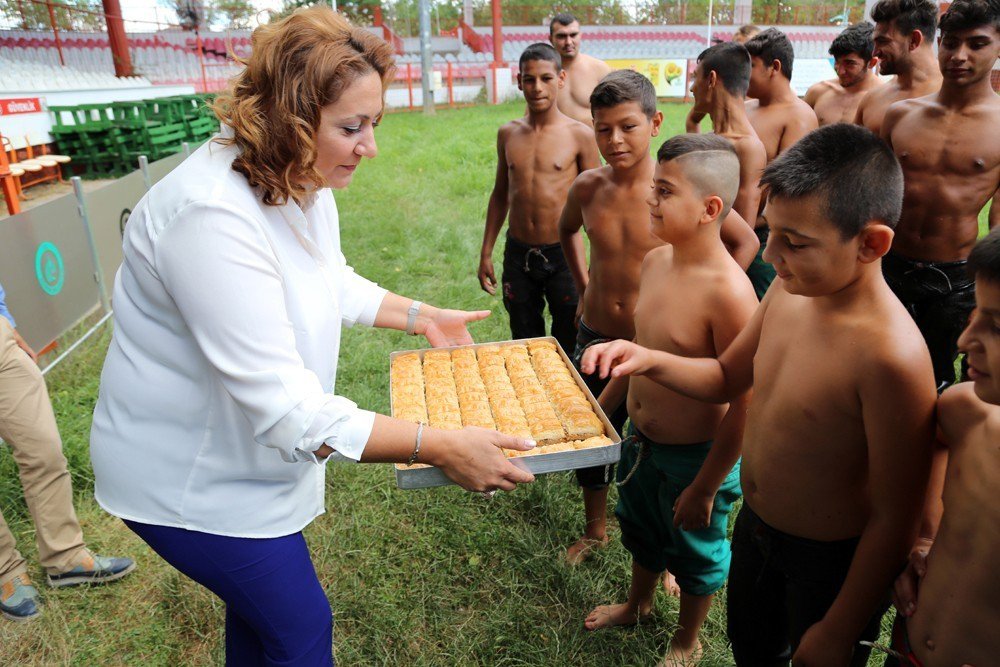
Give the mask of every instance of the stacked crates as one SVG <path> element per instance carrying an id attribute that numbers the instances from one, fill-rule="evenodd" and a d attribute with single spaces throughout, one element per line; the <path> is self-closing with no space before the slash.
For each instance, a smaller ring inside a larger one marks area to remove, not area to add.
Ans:
<path id="1" fill-rule="evenodd" d="M 218 131 L 219 123 L 207 105 L 210 95 L 180 95 L 135 101 L 48 107 L 52 120 L 52 132 L 58 151 L 73 158 L 72 164 L 84 177 L 97 178 L 122 176 L 138 168 L 137 157 L 144 154 L 152 162 L 180 152 L 184 142 L 194 145 L 202 143 Z"/>

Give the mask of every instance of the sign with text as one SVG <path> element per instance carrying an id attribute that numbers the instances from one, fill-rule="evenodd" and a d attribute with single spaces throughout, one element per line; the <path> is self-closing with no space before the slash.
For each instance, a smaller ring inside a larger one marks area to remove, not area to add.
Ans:
<path id="1" fill-rule="evenodd" d="M 629 69 L 639 72 L 652 82 L 656 91 L 656 96 L 660 98 L 682 98 L 686 95 L 687 71 L 687 61 L 683 59 L 613 59 L 605 62 L 614 69 Z"/>
<path id="2" fill-rule="evenodd" d="M 43 110 L 40 98 L 10 98 L 6 99 L 0 99 L 0 115 L 6 116 L 22 114 L 40 113 Z"/>

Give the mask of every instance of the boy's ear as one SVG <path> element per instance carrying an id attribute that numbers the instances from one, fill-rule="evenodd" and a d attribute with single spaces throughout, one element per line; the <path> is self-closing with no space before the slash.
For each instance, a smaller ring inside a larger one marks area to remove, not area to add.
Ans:
<path id="1" fill-rule="evenodd" d="M 658 136 L 663 119 L 663 114 L 661 111 L 657 110 L 654 114 L 651 119 L 652 129 L 651 136 L 655 137 Z"/>
<path id="2" fill-rule="evenodd" d="M 521 75 L 519 71 L 516 76 L 517 88 L 523 92 L 523 88 L 522 84 Z"/>
<path id="3" fill-rule="evenodd" d="M 566 71 L 560 68 L 558 76 L 558 88 L 561 89 L 564 87 L 566 80 Z"/>
<path id="4" fill-rule="evenodd" d="M 894 231 L 886 225 L 877 221 L 872 221 L 860 232 L 858 258 L 863 263 L 871 263 L 887 254 L 891 246 L 894 235 Z"/>
<path id="5" fill-rule="evenodd" d="M 721 216 L 724 206 L 722 199 L 717 195 L 712 195 L 705 198 L 704 203 L 705 211 L 698 224 L 706 224 L 718 221 L 721 222 Z"/>
<path id="6" fill-rule="evenodd" d="M 870 70 L 874 69 L 877 66 L 878 62 L 878 58 L 876 57 L 871 57 L 867 64 L 867 68 Z"/>
<path id="7" fill-rule="evenodd" d="M 909 49 L 910 51 L 914 50 L 918 48 L 922 45 L 925 40 L 923 33 L 920 30 L 914 29 L 909 36 Z"/>
<path id="8" fill-rule="evenodd" d="M 782 67 L 780 60 L 774 59 L 771 64 L 770 67 L 772 71 L 771 74 L 773 76 L 781 73 Z"/>
<path id="9" fill-rule="evenodd" d="M 710 89 L 714 89 L 718 82 L 718 76 L 717 72 L 713 70 L 709 72 L 706 78 L 707 80 L 708 86 Z"/>

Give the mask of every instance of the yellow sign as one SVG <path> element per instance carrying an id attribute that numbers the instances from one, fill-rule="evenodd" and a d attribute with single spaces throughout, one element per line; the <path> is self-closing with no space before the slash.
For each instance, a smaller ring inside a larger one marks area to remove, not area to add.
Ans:
<path id="1" fill-rule="evenodd" d="M 686 92 L 687 68 L 687 61 L 683 59 L 615 59 L 606 61 L 608 65 L 614 69 L 632 69 L 647 77 L 654 85 L 657 97 L 684 97 Z"/>

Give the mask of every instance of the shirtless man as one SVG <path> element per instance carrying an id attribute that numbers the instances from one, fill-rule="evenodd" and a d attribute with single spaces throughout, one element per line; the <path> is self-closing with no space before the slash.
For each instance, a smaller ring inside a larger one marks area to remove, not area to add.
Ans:
<path id="1" fill-rule="evenodd" d="M 497 238 L 509 211 L 509 230 L 504 251 L 503 276 L 503 302 L 509 314 L 512 335 L 515 339 L 545 336 L 543 312 L 546 299 L 552 316 L 552 334 L 569 354 L 575 346 L 578 297 L 559 240 L 558 222 L 571 184 L 579 173 L 601 165 L 591 127 L 578 122 L 561 113 L 556 104 L 557 94 L 566 84 L 558 53 L 547 43 L 530 45 L 520 56 L 518 84 L 528 104 L 526 117 L 507 123 L 499 129 L 497 142 L 498 162 L 495 184 L 489 202 L 478 273 L 481 288 L 493 296 L 497 285 L 492 257 Z"/>
<path id="2" fill-rule="evenodd" d="M 757 25 L 747 24 L 740 27 L 734 34 L 731 42 L 737 44 L 744 44 L 752 37 L 761 31 Z M 706 115 L 705 113 L 696 111 L 693 107 L 689 112 L 686 119 L 686 131 L 689 133 L 696 133 L 700 132 L 700 124 Z"/>
<path id="3" fill-rule="evenodd" d="M 593 125 L 590 106 L 590 95 L 603 77 L 611 71 L 611 67 L 602 61 L 580 52 L 581 38 L 580 24 L 575 17 L 567 13 L 559 13 L 550 21 L 550 41 L 562 58 L 562 66 L 566 73 L 567 85 L 560 89 L 558 96 L 558 107 L 565 115 L 588 125 Z"/>
<path id="4" fill-rule="evenodd" d="M 1000 4 L 983 0 L 956 0 L 942 17 L 938 57 L 944 78 L 939 93 L 895 103 L 886 112 L 881 134 L 900 160 L 905 178 L 903 213 L 890 253 L 883 264 L 886 280 L 917 322 L 930 350 L 939 391 L 955 381 L 956 342 L 975 304 L 974 285 L 966 274 L 965 261 L 978 236 L 978 216 L 991 197 L 990 227 L 1000 221 L 1000 98 L 991 89 L 990 72 L 1000 53 Z"/>
<path id="5" fill-rule="evenodd" d="M 1000 439 L 1000 338 L 995 333 L 1000 327 L 1000 233 L 996 229 L 976 245 L 969 258 L 969 271 L 975 275 L 977 310 L 959 340 L 959 347 L 969 355 L 971 382 L 959 383 L 942 394 L 937 407 L 939 442 L 946 446 L 949 454 L 944 489 L 945 510 L 940 527 L 930 546 L 912 552 L 909 566 L 896 583 L 894 601 L 899 612 L 893 634 L 893 648 L 900 656 L 900 664 L 930 667 L 951 667 L 961 665 L 992 666 L 1000 654 L 1000 605 L 1000 570 L 995 565 L 1000 543 L 1000 508 L 993 498 L 1000 483 L 1000 453 L 995 446 Z"/>
<path id="6" fill-rule="evenodd" d="M 882 278 L 880 258 L 888 251 L 901 207 L 903 177 L 896 158 L 876 136 L 854 125 L 836 124 L 813 131 L 767 167 L 761 182 L 769 194 L 764 214 L 773 232 L 766 256 L 778 269 L 780 281 L 770 290 L 751 321 L 718 359 L 682 357 L 620 341 L 591 348 L 582 362 L 583 370 L 604 376 L 641 375 L 696 400 L 725 402 L 753 387 L 743 441 L 741 475 L 744 504 L 735 524 L 727 603 L 728 632 L 737 665 L 829 665 L 866 665 L 868 651 L 857 641 L 877 638 L 885 595 L 904 564 L 917 533 L 933 444 L 935 396 L 930 362 L 918 330 Z"/>
<path id="7" fill-rule="evenodd" d="M 861 99 L 870 91 L 880 86 L 881 82 L 874 72 L 877 61 L 873 56 L 873 26 L 866 21 L 847 28 L 836 37 L 829 48 L 829 52 L 834 58 L 834 67 L 838 78 L 819 82 L 810 87 L 803 100 L 814 109 L 820 126 L 841 122 L 853 122 Z"/>
<path id="8" fill-rule="evenodd" d="M 768 164 L 806 134 L 818 126 L 816 115 L 812 108 L 797 96 L 790 86 L 794 56 L 792 44 L 786 35 L 776 28 L 770 28 L 759 33 L 747 41 L 745 45 L 751 57 L 751 71 L 748 91 L 747 116 L 765 147 Z"/>
<path id="9" fill-rule="evenodd" d="M 883 75 L 896 75 L 895 79 L 873 90 L 860 101 L 854 122 L 879 134 L 885 114 L 891 104 L 901 100 L 925 96 L 937 92 L 942 82 L 940 70 L 933 50 L 938 14 L 937 4 L 932 0 L 882 0 L 873 6 L 872 17 L 876 24 L 873 35 L 874 47 L 873 55 L 879 59 L 879 72 Z"/>
<path id="10" fill-rule="evenodd" d="M 740 165 L 740 186 L 733 208 L 744 220 L 757 222 L 760 193 L 758 182 L 766 163 L 766 151 L 747 117 L 745 109 L 745 96 L 750 76 L 750 57 L 743 45 L 724 43 L 708 48 L 699 57 L 691 87 L 694 99 L 693 112 L 711 116 L 714 132 L 730 140 L 736 150 Z M 762 245 L 748 267 L 744 264 L 758 297 L 762 298 L 774 275 L 773 269 L 763 262 L 760 256 Z M 761 244 L 766 240 L 766 223 L 760 222 L 758 239 Z"/>
<path id="11" fill-rule="evenodd" d="M 716 592 L 726 583 L 731 549 L 727 537 L 731 506 L 739 496 L 739 452 L 746 413 L 746 395 L 727 405 L 694 401 L 643 377 L 619 377 L 609 383 L 598 400 L 607 413 L 626 400 L 631 423 L 618 470 L 619 498 L 616 510 L 624 546 L 632 555 L 632 581 L 626 603 L 596 607 L 583 622 L 588 630 L 635 623 L 649 615 L 660 574 L 669 567 L 681 592 L 678 626 L 661 666 L 674 667 L 694 664 L 702 654 L 699 634 Z M 643 263 L 635 316 L 636 341 L 641 345 L 691 357 L 718 356 L 748 323 L 759 304 L 748 278 L 727 253 L 719 230 L 739 188 L 739 162 L 731 143 L 718 135 L 677 135 L 663 144 L 657 154 L 656 178 L 648 199 L 651 232 L 667 244 L 649 251 Z"/>

